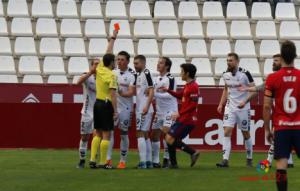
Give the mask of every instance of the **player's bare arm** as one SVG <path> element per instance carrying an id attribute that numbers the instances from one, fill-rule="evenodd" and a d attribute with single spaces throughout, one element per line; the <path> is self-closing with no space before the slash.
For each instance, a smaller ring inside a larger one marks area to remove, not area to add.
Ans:
<path id="1" fill-rule="evenodd" d="M 131 97 L 135 95 L 135 90 L 136 92 L 135 87 L 136 86 L 130 86 L 129 85 L 128 90 L 127 92 L 120 91 L 119 89 L 118 93 L 120 96 L 125 97 Z"/>
<path id="2" fill-rule="evenodd" d="M 265 83 L 262 84 L 257 86 L 248 87 L 250 86 L 243 86 L 243 85 L 239 87 L 239 91 L 246 92 L 244 91 L 252 92 L 256 92 L 263 91 L 265 86 Z"/>
<path id="3" fill-rule="evenodd" d="M 113 49 L 116 38 L 117 38 L 118 32 L 119 31 L 115 30 L 114 29 L 112 37 L 110 38 L 109 43 L 106 50 L 106 53 L 113 53 Z"/>
<path id="4" fill-rule="evenodd" d="M 144 115 L 148 113 L 149 108 L 152 103 L 152 102 L 154 95 L 154 89 L 153 87 L 149 87 L 148 90 L 148 97 L 147 102 L 143 110 L 143 113 L 142 114 Z"/>
<path id="5" fill-rule="evenodd" d="M 252 91 L 254 92 L 250 92 L 249 95 L 246 100 L 242 101 L 239 106 L 239 108 L 242 108 L 255 97 L 257 96 L 257 91 Z M 254 83 L 250 83 L 249 86 L 249 87 L 254 88 L 255 88 L 255 84 Z"/>
<path id="6" fill-rule="evenodd" d="M 225 85 L 222 95 L 220 102 L 217 109 L 218 113 L 222 114 L 223 107 L 225 104 L 227 99 L 228 93 L 228 87 L 225 83 Z"/>
<path id="7" fill-rule="evenodd" d="M 264 125 L 265 131 L 265 135 L 269 143 L 272 144 L 273 142 L 273 134 L 270 128 L 271 113 L 272 105 L 272 98 L 267 96 L 264 96 L 263 114 Z"/>
<path id="8" fill-rule="evenodd" d="M 118 114 L 117 113 L 117 97 L 116 90 L 114 89 L 110 89 L 111 98 L 112 100 L 112 104 L 114 111 L 114 118 L 116 118 Z"/>
<path id="9" fill-rule="evenodd" d="M 92 75 L 96 73 L 96 71 L 97 65 L 92 65 L 89 72 L 88 73 L 84 73 L 79 79 L 78 78 L 77 85 L 81 85 Z"/>

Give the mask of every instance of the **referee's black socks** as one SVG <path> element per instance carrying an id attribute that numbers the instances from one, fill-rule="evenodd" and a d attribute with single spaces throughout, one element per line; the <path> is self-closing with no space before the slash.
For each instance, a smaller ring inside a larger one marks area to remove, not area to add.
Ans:
<path id="1" fill-rule="evenodd" d="M 184 143 L 183 144 L 182 140 L 176 139 L 174 143 L 172 144 L 176 146 L 176 148 L 178 148 L 191 155 L 192 155 L 196 152 L 195 150 Z"/>
<path id="2" fill-rule="evenodd" d="M 276 172 L 276 178 L 277 190 L 280 191 L 287 191 L 287 170 L 279 169 Z"/>

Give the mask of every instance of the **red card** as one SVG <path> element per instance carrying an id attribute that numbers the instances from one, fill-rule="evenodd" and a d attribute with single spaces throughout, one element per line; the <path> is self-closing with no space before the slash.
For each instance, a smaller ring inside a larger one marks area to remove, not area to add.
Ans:
<path id="1" fill-rule="evenodd" d="M 119 23 L 115 23 L 114 26 L 114 30 L 119 31 L 120 30 L 120 26 Z"/>

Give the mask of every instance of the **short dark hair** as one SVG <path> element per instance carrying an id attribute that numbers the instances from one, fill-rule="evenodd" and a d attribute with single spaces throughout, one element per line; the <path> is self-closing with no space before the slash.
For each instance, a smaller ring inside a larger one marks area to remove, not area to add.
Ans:
<path id="1" fill-rule="evenodd" d="M 124 51 L 120 51 L 118 54 L 118 57 L 120 55 L 125 56 L 127 61 L 131 60 L 130 59 L 130 56 L 128 52 Z"/>
<path id="2" fill-rule="evenodd" d="M 146 63 L 146 57 L 143 55 L 138 55 L 134 57 L 134 60 L 137 60 L 138 59 L 145 63 Z"/>
<path id="3" fill-rule="evenodd" d="M 277 58 L 280 57 L 281 59 L 281 55 L 280 54 L 277 54 L 273 55 L 273 58 Z"/>
<path id="4" fill-rule="evenodd" d="M 233 52 L 229 53 L 226 55 L 229 57 L 234 57 L 235 59 L 239 61 L 239 57 L 238 54 L 237 54 Z"/>
<path id="5" fill-rule="evenodd" d="M 183 70 L 185 73 L 189 73 L 189 77 L 193 79 L 195 78 L 195 73 L 196 75 L 197 70 L 196 66 L 190 63 L 183 63 L 185 64 L 181 64 L 180 66 Z"/>
<path id="6" fill-rule="evenodd" d="M 113 54 L 108 53 L 104 55 L 102 59 L 103 61 L 104 66 L 108 67 L 109 65 L 110 67 L 111 63 L 115 61 L 115 55 Z"/>
<path id="7" fill-rule="evenodd" d="M 163 58 L 165 62 L 165 66 L 169 66 L 168 67 L 167 71 L 170 72 L 172 66 L 172 62 L 169 57 L 162 57 L 162 60 Z"/>
<path id="8" fill-rule="evenodd" d="M 286 41 L 282 43 L 281 50 L 281 57 L 287 65 L 288 65 L 292 64 L 294 60 L 297 56 L 296 52 L 296 48 L 295 44 L 291 41 Z"/>

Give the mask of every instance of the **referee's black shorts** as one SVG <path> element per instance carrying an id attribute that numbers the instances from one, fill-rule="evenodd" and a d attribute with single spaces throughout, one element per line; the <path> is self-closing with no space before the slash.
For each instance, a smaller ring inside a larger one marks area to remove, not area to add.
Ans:
<path id="1" fill-rule="evenodd" d="M 113 118 L 114 110 L 111 101 L 107 100 L 106 101 L 97 99 L 94 106 L 94 128 L 98 130 L 106 131 L 110 131 L 114 129 L 114 122 Z"/>
<path id="2" fill-rule="evenodd" d="M 280 159 L 284 158 L 288 159 L 293 148 L 295 150 L 298 157 L 299 159 L 300 157 L 300 130 L 294 129 L 296 130 L 281 130 L 275 131 L 274 136 L 275 136 L 274 141 L 274 159 Z"/>

